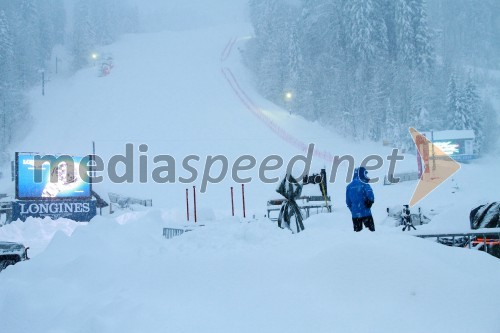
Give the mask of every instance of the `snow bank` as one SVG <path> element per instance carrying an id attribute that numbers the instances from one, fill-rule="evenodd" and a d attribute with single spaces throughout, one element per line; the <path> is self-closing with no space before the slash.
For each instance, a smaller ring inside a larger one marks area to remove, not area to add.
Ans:
<path id="1" fill-rule="evenodd" d="M 206 222 L 190 231 L 169 240 L 162 238 L 162 227 L 183 225 L 182 221 L 169 221 L 160 210 L 126 213 L 114 219 L 98 217 L 70 234 L 57 233 L 45 251 L 29 261 L 9 267 L 0 274 L 0 312 L 2 316 L 2 331 L 9 332 L 194 332 L 398 332 L 465 332 L 473 330 L 487 330 L 500 324 L 497 314 L 500 292 L 494 278 L 484 279 L 484 271 L 489 277 L 500 276 L 500 265 L 497 259 L 480 252 L 447 247 L 402 234 L 375 232 L 353 233 L 349 224 L 333 220 L 331 214 L 318 215 L 306 220 L 306 232 L 293 235 L 268 221 L 230 219 Z"/>
<path id="2" fill-rule="evenodd" d="M 78 226 L 86 225 L 87 223 L 76 222 L 74 221 L 62 218 L 57 220 L 28 218 L 26 222 L 18 221 L 0 227 L 0 240 L 4 241 L 19 242 L 25 244 L 31 248 L 28 250 L 29 257 L 34 257 L 43 251 L 57 232 L 70 236 Z"/>

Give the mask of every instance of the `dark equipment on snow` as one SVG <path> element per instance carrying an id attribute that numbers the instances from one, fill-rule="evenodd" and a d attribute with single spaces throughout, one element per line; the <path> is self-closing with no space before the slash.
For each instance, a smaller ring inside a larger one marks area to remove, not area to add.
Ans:
<path id="1" fill-rule="evenodd" d="M 328 203 L 327 187 L 326 176 L 326 170 L 322 168 L 320 174 L 305 175 L 303 178 L 303 185 L 312 184 L 318 184 L 322 195 L 325 202 L 328 212 L 331 212 L 331 207 Z"/>
<path id="2" fill-rule="evenodd" d="M 476 229 L 500 228 L 500 202 L 493 202 L 474 208 L 469 214 L 471 229 L 475 230 Z M 484 251 L 500 259 L 500 234 L 498 233 L 495 235 L 483 235 L 474 239 L 469 239 L 469 247 L 475 248 L 479 250 Z"/>
<path id="3" fill-rule="evenodd" d="M 402 220 L 404 224 L 402 231 L 406 231 L 406 230 L 410 231 L 412 227 L 415 230 L 417 230 L 413 224 L 412 222 L 410 208 L 409 210 L 409 205 L 403 205 L 403 209 L 401 214 Z"/>
<path id="4" fill-rule="evenodd" d="M 469 217 L 470 221 L 471 229 L 490 228 L 495 228 L 500 227 L 500 202 L 494 202 L 479 206 L 472 210 Z"/>
<path id="5" fill-rule="evenodd" d="M 300 201 L 300 206 L 298 203 L 298 206 L 305 217 L 307 219 L 314 210 L 318 213 L 325 208 L 329 212 L 331 212 L 331 199 L 327 192 L 326 175 L 325 169 L 321 169 L 321 173 L 317 174 L 307 175 L 303 177 L 301 186 L 311 184 L 318 184 L 322 195 L 299 196 L 294 198 L 295 202 Z M 267 215 L 272 222 L 279 219 L 275 217 L 271 217 L 271 212 L 276 211 L 281 211 L 281 207 L 287 199 L 279 198 L 281 199 L 272 199 L 267 202 Z"/>
<path id="6" fill-rule="evenodd" d="M 23 244 L 12 242 L 6 242 L 0 241 L 0 272 L 8 266 L 16 264 L 18 262 L 22 261 L 29 260 L 28 251 L 29 247 L 25 247 Z"/>
<path id="7" fill-rule="evenodd" d="M 297 233 L 304 230 L 303 219 L 300 209 L 296 201 L 296 199 L 300 197 L 302 190 L 302 185 L 298 183 L 296 179 L 290 175 L 286 175 L 280 184 L 276 191 L 285 197 L 286 200 L 283 201 L 279 214 L 278 221 L 278 225 L 281 229 L 285 227 L 293 231 L 291 227 L 291 222 L 293 217 L 295 220 Z"/>
<path id="8" fill-rule="evenodd" d="M 95 192 L 96 191 L 91 190 L 91 194 L 96 200 L 96 207 L 99 208 L 104 208 L 109 206 L 110 205 Z"/>
<path id="9" fill-rule="evenodd" d="M 91 194 L 93 198 L 94 197 L 96 201 L 96 207 L 99 208 L 99 214 L 102 215 L 102 208 L 108 207 L 109 205 L 106 201 L 99 196 L 95 191 L 91 190 Z"/>
<path id="10" fill-rule="evenodd" d="M 398 206 L 388 207 L 387 212 L 388 216 L 394 219 L 396 223 L 395 226 L 405 226 L 405 221 L 404 217 L 407 215 L 404 211 L 407 205 Z M 431 218 L 424 214 L 421 207 L 418 207 L 415 213 L 415 208 L 412 210 L 410 210 L 410 221 L 413 226 L 421 225 L 430 223 Z M 431 210 L 425 214 L 430 214 L 432 217 L 433 210 Z"/>
<path id="11" fill-rule="evenodd" d="M 476 230 L 465 233 L 432 234 L 415 235 L 418 237 L 425 238 L 435 238 L 438 243 L 449 246 L 473 249 L 485 252 L 498 258 L 500 258 L 500 231 L 496 230 L 492 230 L 491 232 L 485 231 L 485 228 L 477 231 Z"/>

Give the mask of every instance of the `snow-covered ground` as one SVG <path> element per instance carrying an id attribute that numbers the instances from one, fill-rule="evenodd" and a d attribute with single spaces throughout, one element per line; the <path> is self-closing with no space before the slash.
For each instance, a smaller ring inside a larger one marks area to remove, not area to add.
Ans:
<path id="1" fill-rule="evenodd" d="M 374 185 L 376 200 L 373 210 L 377 232 L 354 233 L 345 200 L 344 168 L 329 189 L 333 202 L 333 213 L 316 215 L 305 221 L 306 231 L 293 235 L 264 218 L 267 199 L 276 198 L 275 185 L 259 182 L 257 168 L 243 175 L 254 178 L 245 188 L 248 219 L 242 219 L 240 186 L 228 177 L 219 184 L 210 184 L 206 193 L 198 194 L 202 227 L 169 240 L 162 238 L 163 226 L 185 226 L 185 188 L 200 187 L 201 177 L 193 184 L 139 184 L 113 184 L 107 179 L 94 189 L 105 198 L 108 191 L 152 200 L 155 208 L 94 218 L 90 223 L 29 219 L 26 223 L 16 222 L 0 228 L 0 240 L 19 241 L 31 247 L 32 260 L 8 268 L 0 273 L 0 332 L 8 332 L 281 332 L 445 332 L 497 331 L 500 325 L 497 311 L 500 305 L 500 261 L 481 252 L 447 247 L 403 234 L 386 215 L 386 208 L 409 202 L 417 182 L 386 186 L 380 182 Z M 123 36 L 120 41 L 99 51 L 113 53 L 115 66 L 108 77 L 98 77 L 95 67 L 84 69 L 69 78 L 54 78 L 47 86 L 44 98 L 34 89 L 31 101 L 35 123 L 28 137 L 11 150 L 79 154 L 91 153 L 92 141 L 96 142 L 96 153 L 105 160 L 115 154 L 125 154 L 125 143 L 135 143 L 136 162 L 139 144 L 148 144 L 151 167 L 154 154 L 169 154 L 176 158 L 179 175 L 184 176 L 180 161 L 188 155 L 225 155 L 231 161 L 246 153 L 260 160 L 275 153 L 287 161 L 294 155 L 304 153 L 301 147 L 314 142 L 317 150 L 311 171 L 332 167 L 328 156 L 352 154 L 358 163 L 370 154 L 389 155 L 392 150 L 376 143 L 353 142 L 277 107 L 256 94 L 251 76 L 241 63 L 240 53 L 253 32 L 247 23 L 234 20 L 236 7 L 230 0 L 216 10 L 197 12 L 197 24 L 190 25 L 187 18 L 168 31 Z M 468 213 L 476 205 L 498 200 L 499 177 L 494 173 L 500 161 L 499 157 L 487 157 L 462 166 L 460 171 L 418 204 L 435 215 L 430 224 L 419 227 L 419 232 L 453 232 L 469 230 Z M 395 171 L 416 171 L 415 156 L 406 155 Z M 229 186 L 236 186 L 237 218 L 230 218 Z M 2 178 L 0 190 L 14 195 L 13 184 Z M 371 175 L 383 177 L 388 165 Z M 284 176 L 284 168 L 268 176 Z M 304 189 L 318 195 L 313 187 Z M 197 172 L 203 173 L 201 160 Z"/>
<path id="2" fill-rule="evenodd" d="M 161 229 L 165 226 L 179 226 L 159 209 L 146 212 L 132 212 L 112 219 L 97 217 L 89 224 L 76 229 L 71 237 L 58 232 L 45 250 L 30 261 L 6 269 L 0 276 L 0 308 L 3 332 L 265 332 L 447 332 L 494 331 L 499 325 L 497 312 L 500 293 L 495 277 L 500 273 L 498 260 L 484 253 L 442 246 L 431 242 L 383 229 L 375 233 L 353 233 L 347 215 L 337 222 L 325 213 L 306 220 L 306 232 L 293 235 L 264 220 L 246 221 L 237 218 L 208 222 L 192 231 L 168 240 L 162 238 Z"/>

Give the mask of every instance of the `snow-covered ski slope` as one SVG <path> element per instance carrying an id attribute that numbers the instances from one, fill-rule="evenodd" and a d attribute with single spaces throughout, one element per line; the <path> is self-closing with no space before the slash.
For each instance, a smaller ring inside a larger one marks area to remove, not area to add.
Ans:
<path id="1" fill-rule="evenodd" d="M 496 332 L 500 326 L 497 310 L 500 305 L 500 265 L 497 259 L 483 253 L 443 246 L 404 234 L 386 218 L 385 207 L 408 203 L 416 185 L 415 181 L 392 186 L 374 185 L 376 202 L 373 208 L 377 232 L 354 233 L 344 198 L 344 168 L 329 191 L 333 198 L 333 213 L 317 215 L 305 221 L 306 231 L 295 236 L 264 219 L 266 200 L 277 197 L 274 185 L 259 182 L 256 168 L 247 174 L 255 179 L 246 186 L 247 216 L 256 215 L 256 219 L 230 218 L 229 186 L 235 186 L 237 215 L 242 216 L 239 186 L 228 177 L 220 184 L 209 185 L 206 193 L 197 195 L 202 227 L 169 240 L 162 239 L 162 226 L 185 226 L 185 188 L 200 187 L 201 177 L 193 184 L 139 184 L 137 173 L 133 184 L 113 184 L 108 180 L 94 187 L 104 198 L 109 191 L 153 200 L 154 209 L 130 212 L 110 217 L 97 217 L 87 225 L 64 220 L 53 221 L 30 219 L 0 228 L 0 240 L 21 241 L 32 248 L 32 260 L 9 267 L 0 273 L 0 332 L 282 332 Z M 114 154 L 125 154 L 125 143 L 134 143 L 136 168 L 139 144 L 148 144 L 150 161 L 157 153 L 175 156 L 180 176 L 190 176 L 182 172 L 182 158 L 193 153 L 201 156 L 198 173 L 202 175 L 204 156 L 222 154 L 231 160 L 248 153 L 260 161 L 266 156 L 277 153 L 287 162 L 294 154 L 305 154 L 301 147 L 314 142 L 317 150 L 311 172 L 330 166 L 329 155 L 353 154 L 358 162 L 370 154 L 390 155 L 390 148 L 367 142 L 352 142 L 275 106 L 255 93 L 253 78 L 241 63 L 240 53 L 252 32 L 250 25 L 233 19 L 242 16 L 244 0 L 238 8 L 233 1 L 221 1 L 218 10 L 198 11 L 195 20 L 179 10 L 175 30 L 124 36 L 116 43 L 98 51 L 113 53 L 115 66 L 108 77 L 97 77 L 97 67 L 85 68 L 69 78 L 55 78 L 47 84 L 44 98 L 37 89 L 31 93 L 34 125 L 28 137 L 11 150 L 79 154 L 91 153 L 92 141 L 96 142 L 96 152 L 105 160 Z M 463 166 L 459 172 L 420 203 L 423 208 L 438 213 L 429 225 L 419 227 L 419 231 L 463 231 L 468 229 L 468 212 L 478 204 L 498 199 L 499 179 L 492 174 L 500 160 L 491 157 Z M 415 157 L 408 154 L 395 171 L 416 170 Z M 1 188 L 13 193 L 13 185 L 3 180 Z M 281 177 L 285 169 L 268 174 Z M 371 175 L 383 177 L 386 168 Z M 316 187 L 305 190 L 318 195 Z"/>
<path id="2" fill-rule="evenodd" d="M 39 88 L 33 90 L 32 108 L 35 120 L 34 128 L 26 139 L 11 150 L 50 153 L 84 154 L 92 152 L 92 140 L 96 146 L 96 153 L 106 161 L 113 155 L 124 154 L 126 143 L 134 143 L 135 183 L 114 185 L 109 182 L 95 185 L 96 191 L 104 196 L 110 191 L 143 198 L 152 198 L 156 207 L 183 207 L 184 189 L 195 185 L 200 188 L 206 155 L 223 154 L 232 161 L 244 154 L 254 155 L 259 163 L 268 155 L 275 154 L 282 156 L 286 164 L 295 154 L 305 154 L 304 148 L 310 143 L 317 145 L 312 171 L 318 172 L 322 166 L 330 167 L 330 160 L 324 156 L 351 154 L 356 156 L 358 163 L 369 154 L 382 153 L 386 157 L 390 152 L 389 148 L 383 149 L 377 144 L 354 145 L 316 124 L 306 122 L 300 117 L 294 116 L 259 97 L 253 88 L 252 79 L 241 64 L 240 50 L 244 48 L 244 43 L 253 33 L 248 23 L 241 24 L 209 26 L 196 29 L 124 36 L 119 42 L 97 51 L 113 55 L 115 66 L 108 77 L 97 77 L 97 67 L 86 68 L 67 80 L 54 78 L 47 86 L 45 96 L 41 96 Z M 155 184 L 150 177 L 147 185 L 138 182 L 138 148 L 139 144 L 148 144 L 150 160 L 149 175 L 153 167 L 153 155 L 166 154 L 176 157 L 177 171 L 176 178 L 190 176 L 182 168 L 182 159 L 191 154 L 200 155 L 200 163 L 190 162 L 198 169 L 199 177 L 193 184 Z M 242 173 L 241 177 L 252 176 L 254 180 L 247 189 L 248 210 L 262 213 L 266 200 L 273 197 L 276 184 L 266 185 L 258 181 L 258 166 L 252 172 Z M 199 205 L 229 211 L 229 187 L 237 185 L 228 176 L 222 184 L 208 187 L 207 193 L 199 197 Z M 270 173 L 268 177 L 283 176 L 286 168 Z M 408 168 L 416 168 L 413 158 Z M 338 186 L 341 194 L 344 183 Z"/>

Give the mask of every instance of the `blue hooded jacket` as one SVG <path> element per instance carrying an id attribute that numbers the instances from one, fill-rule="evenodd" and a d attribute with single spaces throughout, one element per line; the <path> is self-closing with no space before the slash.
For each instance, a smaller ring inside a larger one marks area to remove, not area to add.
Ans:
<path id="1" fill-rule="evenodd" d="M 351 183 L 347 185 L 346 190 L 346 203 L 351 212 L 353 218 L 358 218 L 372 216 L 370 208 L 372 203 L 374 203 L 374 194 L 372 189 L 369 183 L 369 179 L 366 175 L 366 171 L 365 167 L 355 168 L 353 179 Z"/>

